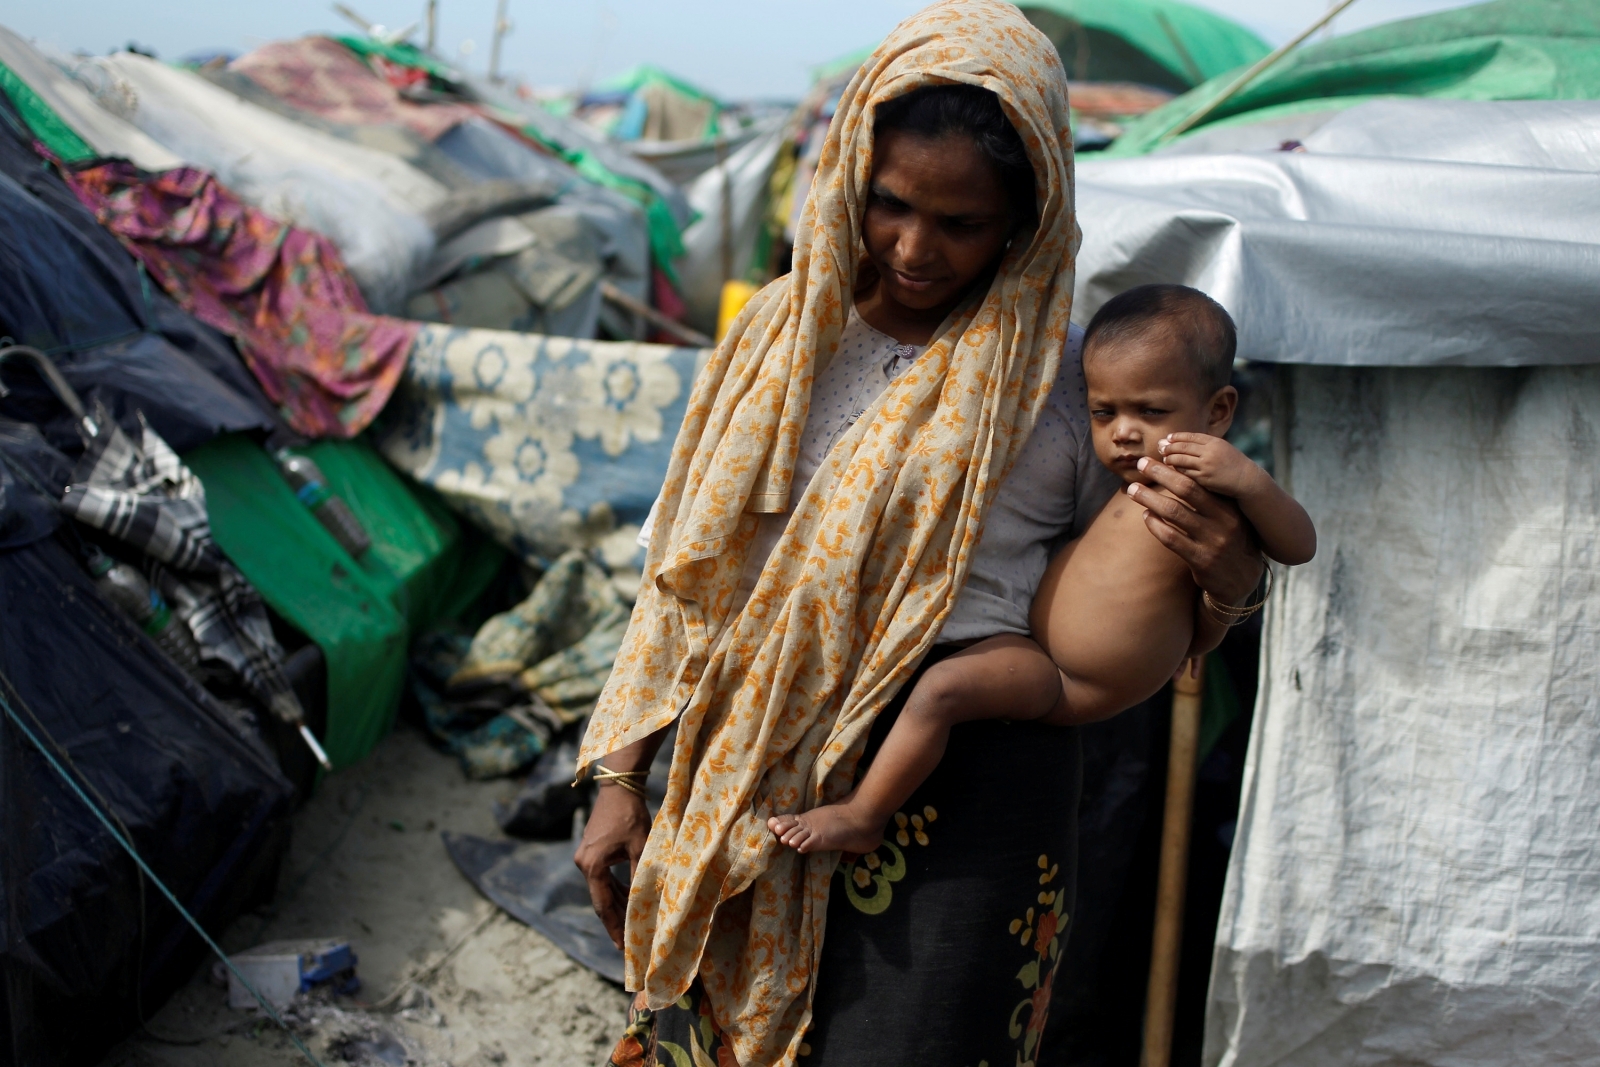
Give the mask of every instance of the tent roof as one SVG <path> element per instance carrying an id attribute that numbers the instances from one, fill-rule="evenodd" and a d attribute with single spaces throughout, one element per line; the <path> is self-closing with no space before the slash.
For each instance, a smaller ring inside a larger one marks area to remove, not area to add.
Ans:
<path id="1" fill-rule="evenodd" d="M 691 99 L 710 102 L 720 107 L 719 101 L 711 94 L 658 67 L 643 63 L 597 84 L 591 90 L 591 95 L 614 93 L 631 94 L 651 85 L 663 86 Z"/>
<path id="2" fill-rule="evenodd" d="M 1309 46 L 1279 62 L 1209 116 L 1196 130 L 1219 123 L 1264 122 L 1308 111 L 1326 111 L 1380 98 L 1411 97 L 1481 100 L 1600 99 L 1600 8 L 1590 0 L 1496 0 L 1488 3 L 1390 23 Z M 1213 79 L 1131 124 L 1107 154 L 1114 156 L 1139 155 L 1164 143 L 1167 132 L 1222 92 L 1232 79 L 1226 75 Z"/>
<path id="3" fill-rule="evenodd" d="M 1600 264 L 1600 102 L 1391 99 L 1346 109 L 1306 136 L 1299 149 L 1198 154 L 1158 153 L 1136 158 L 1079 160 L 1075 188 L 1084 237 L 1077 261 L 1074 318 L 1085 322 L 1105 301 L 1133 285 L 1176 281 L 1204 290 L 1228 308 L 1238 324 L 1238 355 L 1249 360 L 1352 366 L 1529 366 L 1600 362 L 1600 319 L 1593 314 Z"/>
<path id="4" fill-rule="evenodd" d="M 1144 81 L 1180 90 L 1257 60 L 1268 53 L 1269 47 L 1251 31 L 1224 17 L 1176 0 L 1018 0 L 1018 7 L 1057 44 L 1070 77 L 1086 80 L 1119 80 Z M 1096 70 L 1096 44 L 1104 53 L 1109 43 L 1104 37 L 1116 38 L 1159 66 L 1170 77 L 1162 79 L 1159 72 L 1118 71 L 1129 60 L 1121 56 L 1105 56 L 1106 69 Z M 1078 26 L 1087 32 L 1084 50 L 1088 71 L 1075 71 L 1078 64 Z"/>
<path id="5" fill-rule="evenodd" d="M 1266 55 L 1269 47 L 1250 31 L 1224 17 L 1176 0 L 1018 0 L 1018 7 L 1058 46 L 1070 77 L 1078 77 L 1079 43 L 1085 44 L 1089 69 L 1083 72 L 1084 79 L 1144 81 L 1181 91 Z M 854 51 L 813 68 L 815 81 L 829 80 L 854 70 L 873 52 L 875 45 Z M 1080 27 L 1086 32 L 1081 42 L 1078 33 Z"/>

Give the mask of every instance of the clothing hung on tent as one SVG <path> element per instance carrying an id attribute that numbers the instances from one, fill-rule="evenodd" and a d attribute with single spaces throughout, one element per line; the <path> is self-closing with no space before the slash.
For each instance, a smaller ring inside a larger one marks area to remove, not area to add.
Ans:
<path id="1" fill-rule="evenodd" d="M 273 42 L 251 50 L 229 64 L 229 69 L 245 76 L 294 107 L 337 123 L 352 124 L 391 123 L 409 128 L 427 140 L 434 141 L 456 125 L 477 115 L 471 107 L 445 103 L 420 104 L 404 99 L 393 85 L 375 73 L 360 57 L 341 42 L 327 37 L 310 36 L 290 41 Z"/>
<path id="2" fill-rule="evenodd" d="M 73 69 L 111 114 L 133 124 L 181 158 L 187 165 L 209 171 L 237 198 L 272 217 L 319 234 L 334 242 L 371 307 L 384 311 L 397 310 L 437 243 L 426 214 L 447 201 L 446 187 L 391 154 L 354 144 L 246 101 L 190 71 L 169 67 L 143 56 L 125 52 L 80 63 Z"/>
<path id="3" fill-rule="evenodd" d="M 335 248 L 323 237 L 272 219 L 239 201 L 209 173 L 187 167 L 149 176 L 126 163 L 113 161 L 79 169 L 63 168 L 67 182 L 104 225 L 124 241 L 165 290 L 201 320 L 233 336 L 252 371 L 292 428 L 309 437 L 351 437 L 363 430 L 384 406 L 403 369 L 418 327 L 414 323 L 372 315 Z"/>

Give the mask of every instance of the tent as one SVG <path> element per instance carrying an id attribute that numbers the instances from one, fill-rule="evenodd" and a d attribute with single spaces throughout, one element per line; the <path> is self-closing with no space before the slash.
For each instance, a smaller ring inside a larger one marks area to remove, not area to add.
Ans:
<path id="1" fill-rule="evenodd" d="M 1017 0 L 1028 20 L 1047 34 L 1058 49 L 1069 78 L 1074 81 L 1131 82 L 1180 92 L 1267 55 L 1268 47 L 1251 31 L 1213 12 L 1175 0 Z"/>
<path id="2" fill-rule="evenodd" d="M 341 37 L 340 42 L 371 61 L 416 75 L 421 85 L 473 102 L 484 116 L 549 151 L 573 167 L 584 179 L 627 196 L 644 208 L 654 266 L 673 279 L 674 263 L 682 253 L 681 230 L 690 220 L 690 212 L 681 192 L 667 179 L 581 123 L 554 114 L 543 107 L 483 78 L 454 70 L 415 46 L 363 37 Z"/>
<path id="3" fill-rule="evenodd" d="M 1268 613 L 1243 795 L 1212 962 L 1205 1064 L 1593 1062 L 1600 1053 L 1596 1032 L 1600 854 L 1591 772 L 1600 751 L 1594 664 L 1600 645 L 1600 576 L 1593 557 L 1600 478 L 1587 456 L 1600 406 L 1600 334 L 1592 296 L 1600 287 L 1600 103 L 1391 100 L 1347 108 L 1292 151 L 1175 155 L 1083 163 L 1077 187 L 1084 226 L 1075 316 L 1087 316 L 1113 292 L 1144 281 L 1182 281 L 1212 292 L 1239 320 L 1242 356 L 1278 364 L 1272 407 L 1275 472 L 1310 510 L 1322 534 L 1317 560 L 1280 577 Z"/>
<path id="4" fill-rule="evenodd" d="M 613 139 L 624 142 L 644 141 L 665 142 L 712 140 L 719 134 L 719 118 L 724 107 L 715 97 L 658 67 L 640 65 L 596 85 L 584 94 L 577 113 L 601 128 Z"/>
<path id="5" fill-rule="evenodd" d="M 1279 62 L 1221 105 L 1167 150 L 1217 151 L 1235 147 L 1265 148 L 1303 137 L 1340 110 L 1369 100 L 1398 97 L 1474 100 L 1600 99 L 1600 9 L 1584 0 L 1495 0 L 1480 4 L 1381 25 L 1302 48 Z M 1222 93 L 1234 80 L 1231 73 L 1217 76 L 1130 126 L 1109 151 L 1112 156 L 1141 155 L 1167 144 L 1169 131 Z"/>
<path id="6" fill-rule="evenodd" d="M 728 146 L 723 157 L 687 185 L 687 196 L 698 217 L 684 232 L 685 255 L 680 270 L 687 322 L 709 334 L 716 328 L 723 284 L 730 279 L 766 281 L 769 277 L 767 255 L 770 243 L 767 233 L 772 177 L 786 146 L 792 149 L 790 124 L 779 118 L 754 125 L 742 144 Z"/>
<path id="7" fill-rule="evenodd" d="M 164 655 L 147 635 L 102 596 L 74 550 L 81 542 L 56 507 L 55 494 L 73 467 L 33 426 L 0 417 L 0 697 L 9 711 L 0 712 L 0 915 L 0 1055 L 6 1062 L 44 1066 L 94 1061 L 116 1037 L 141 1022 L 140 1004 L 154 1006 L 189 978 L 206 949 L 174 910 L 148 884 L 107 831 L 46 760 L 36 738 L 129 837 L 157 874 L 202 924 L 217 930 L 271 893 L 287 843 L 291 787 L 253 727 L 219 703 Z"/>
<path id="8" fill-rule="evenodd" d="M 309 452 L 373 538 L 374 548 L 357 564 L 296 496 L 260 443 L 279 423 L 227 340 L 179 310 L 28 147 L 30 139 L 15 111 L 0 107 L 0 172 L 0 201 L 4 232 L 0 245 L 0 275 L 5 278 L 0 324 L 10 335 L 53 353 L 68 381 L 89 400 L 102 402 L 132 430 L 136 411 L 143 411 L 206 485 L 214 537 L 275 610 L 321 648 L 327 667 L 325 746 L 337 766 L 356 762 L 385 734 L 399 703 L 409 634 L 457 613 L 483 589 L 503 558 L 490 543 L 462 525 L 436 498 L 406 483 L 362 441 L 324 441 Z M 77 448 L 74 429 L 42 386 L 16 374 L 12 394 L 0 407 L 7 416 L 41 424 L 59 449 Z"/>
<path id="9" fill-rule="evenodd" d="M 1173 0 L 1016 0 L 1026 17 L 1055 43 L 1069 78 L 1074 81 L 1129 82 L 1180 92 L 1265 56 L 1269 50 L 1265 43 L 1244 27 L 1209 10 Z M 874 50 L 868 46 L 821 65 L 813 69 L 814 81 L 830 81 L 852 73 Z"/>

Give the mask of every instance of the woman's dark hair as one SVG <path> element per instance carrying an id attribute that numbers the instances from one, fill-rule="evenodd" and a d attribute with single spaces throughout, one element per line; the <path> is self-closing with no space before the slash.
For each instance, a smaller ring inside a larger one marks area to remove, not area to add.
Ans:
<path id="1" fill-rule="evenodd" d="M 981 87 L 963 84 L 943 84 L 923 87 L 879 105 L 875 117 L 874 134 L 875 140 L 891 129 L 934 140 L 952 134 L 970 137 L 984 156 L 995 166 L 1019 227 L 1032 224 L 1036 216 L 1034 172 L 1021 137 L 1004 112 L 997 94 Z"/>

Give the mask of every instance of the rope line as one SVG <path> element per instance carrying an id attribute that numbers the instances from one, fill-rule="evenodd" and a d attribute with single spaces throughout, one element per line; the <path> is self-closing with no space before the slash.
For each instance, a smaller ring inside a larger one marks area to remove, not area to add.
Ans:
<path id="1" fill-rule="evenodd" d="M 325 1067 L 279 1015 L 270 1003 L 243 975 L 228 956 L 149 866 L 132 844 L 112 823 L 111 819 L 66 770 L 51 751 L 22 719 L 5 695 L 4 691 L 0 691 L 0 706 L 77 797 L 166 898 L 267 1014 L 287 1035 L 297 1050 L 315 1067 Z M 0 673 L 7 687 L 15 691 L 9 679 Z"/>

